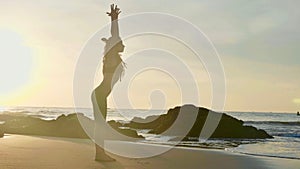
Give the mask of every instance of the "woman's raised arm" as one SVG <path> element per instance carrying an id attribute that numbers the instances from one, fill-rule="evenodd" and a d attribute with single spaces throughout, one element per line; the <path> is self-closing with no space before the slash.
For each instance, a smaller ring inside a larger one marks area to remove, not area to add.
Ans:
<path id="1" fill-rule="evenodd" d="M 107 15 L 111 17 L 111 33 L 112 37 L 119 37 L 119 30 L 118 21 L 118 17 L 121 12 L 119 8 L 118 9 L 117 5 L 112 4 L 111 7 L 111 11 L 106 13 L 109 14 Z"/>

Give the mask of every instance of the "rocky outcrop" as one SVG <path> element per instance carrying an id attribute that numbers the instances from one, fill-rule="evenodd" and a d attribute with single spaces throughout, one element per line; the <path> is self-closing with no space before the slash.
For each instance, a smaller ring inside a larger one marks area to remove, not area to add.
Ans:
<path id="1" fill-rule="evenodd" d="M 0 138 L 4 136 L 3 124 L 0 124 Z"/>
<path id="2" fill-rule="evenodd" d="M 129 123 L 123 124 L 119 122 L 113 121 L 108 122 L 110 126 L 119 132 L 127 136 L 135 138 L 144 138 L 138 135 L 136 131 L 138 129 L 151 129 L 150 133 L 163 135 L 184 137 L 185 139 L 192 138 L 199 138 L 201 132 L 208 116 L 211 117 L 221 117 L 215 130 L 210 136 L 210 138 L 235 138 L 256 139 L 273 138 L 269 134 L 262 130 L 259 130 L 251 126 L 245 126 L 243 121 L 239 120 L 228 115 L 227 114 L 211 111 L 205 108 L 197 107 L 190 105 L 183 105 L 185 106 L 172 108 L 165 114 L 158 116 L 150 116 L 145 119 L 135 118 Z M 88 137 L 78 121 L 77 114 L 63 115 L 59 116 L 56 120 L 52 120 L 48 121 L 33 117 L 25 116 L 17 116 L 2 114 L 0 117 L 0 121 L 5 121 L 5 123 L 0 126 L 0 138 L 4 133 L 50 136 L 60 137 L 83 138 L 88 138 Z M 187 121 L 181 116 L 187 117 L 191 117 L 193 122 L 188 130 L 184 131 Z M 91 121 L 91 128 L 92 128 L 93 122 L 82 114 L 78 115 L 85 119 Z M 175 123 L 179 126 L 178 128 L 171 130 Z M 209 119 L 214 121 L 214 118 Z"/>
<path id="3" fill-rule="evenodd" d="M 88 138 L 88 137 L 77 118 L 77 114 L 69 114 L 71 115 L 63 115 L 59 116 L 56 120 L 52 120 L 48 121 L 33 117 L 25 116 L 0 115 L 0 120 L 4 121 L 6 122 L 2 125 L 2 129 L 5 133 L 12 134 L 37 135 L 46 136 L 62 137 L 75 138 Z M 127 129 L 122 129 L 112 123 L 111 126 L 121 133 L 127 136 L 138 138 L 142 138 L 142 136 L 139 136 L 135 130 Z M 91 121 L 91 127 L 93 127 L 93 123 L 90 119 L 86 117 L 79 113 L 78 115 L 87 120 Z M 0 136 L 1 134 L 1 125 L 0 127 Z"/>
<path id="4" fill-rule="evenodd" d="M 144 119 L 139 118 L 135 118 L 129 123 L 124 126 L 139 129 L 151 129 L 150 133 L 157 134 L 162 134 L 178 136 L 182 136 L 180 131 L 172 130 L 171 132 L 167 131 L 173 124 L 177 118 L 180 112 L 184 115 L 190 116 L 192 112 L 198 113 L 194 117 L 196 118 L 194 123 L 189 131 L 184 133 L 187 133 L 184 138 L 198 138 L 208 116 L 208 113 L 212 117 L 221 117 L 217 127 L 210 137 L 211 138 L 239 138 L 256 139 L 273 138 L 263 130 L 259 130 L 254 127 L 250 126 L 243 126 L 244 122 L 228 115 L 223 113 L 214 112 L 207 109 L 206 108 L 196 107 L 192 105 L 183 105 L 185 106 L 172 108 L 166 114 L 158 116 L 151 116 Z M 210 118 L 213 120 L 215 118 Z"/>
<path id="5" fill-rule="evenodd" d="M 137 131 L 129 128 L 128 127 L 124 127 L 121 123 L 114 121 L 109 121 L 108 124 L 113 128 L 120 133 L 121 133 L 126 136 L 133 138 L 145 138 L 142 136 L 137 134 Z"/>

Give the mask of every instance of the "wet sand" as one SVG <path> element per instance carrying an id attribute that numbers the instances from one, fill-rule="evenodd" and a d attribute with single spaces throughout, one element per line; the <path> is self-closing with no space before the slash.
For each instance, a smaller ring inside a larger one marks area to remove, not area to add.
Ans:
<path id="1" fill-rule="evenodd" d="M 94 161 L 94 154 L 95 152 L 93 142 L 87 139 L 76 139 L 49 137 L 44 137 L 17 135 L 6 135 L 5 137 L 0 139 L 0 168 L 3 169 L 83 169 L 171 169 L 169 168 L 176 169 L 197 169 L 201 168 L 208 169 L 231 169 L 235 168 L 240 169 L 297 169 L 300 165 L 300 160 L 283 159 L 267 157 L 259 157 L 232 153 L 220 150 L 216 150 L 192 148 L 184 148 L 176 147 L 165 153 L 154 157 L 141 159 L 127 158 L 111 154 L 111 156 L 117 160 L 116 162 L 102 163 Z M 133 146 L 135 143 L 131 143 Z"/>

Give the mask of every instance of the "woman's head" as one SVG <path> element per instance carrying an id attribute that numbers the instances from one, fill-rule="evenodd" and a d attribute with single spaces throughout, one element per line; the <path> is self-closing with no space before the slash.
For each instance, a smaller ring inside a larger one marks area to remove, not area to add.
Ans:
<path id="1" fill-rule="evenodd" d="M 102 42 L 103 40 L 106 44 L 105 45 L 105 49 L 104 47 L 105 51 L 103 52 L 108 53 L 119 53 L 124 52 L 125 45 L 123 43 L 121 39 L 122 38 L 114 38 L 110 37 L 109 39 L 103 38 L 102 37 Z"/>

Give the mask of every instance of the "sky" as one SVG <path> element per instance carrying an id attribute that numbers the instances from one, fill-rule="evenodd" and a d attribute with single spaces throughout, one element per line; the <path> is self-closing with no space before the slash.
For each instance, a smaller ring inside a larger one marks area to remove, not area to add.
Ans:
<path id="1" fill-rule="evenodd" d="M 300 2 L 296 0 L 254 0 L 250 1 L 242 0 L 217 0 L 213 1 L 191 0 L 182 1 L 176 0 L 154 0 L 150 1 L 130 0 L 123 1 L 93 0 L 26 0 L 13 0 L 7 1 L 1 0 L 0 5 L 0 73 L 1 77 L 0 92 L 0 106 L 31 106 L 72 107 L 74 103 L 73 89 L 75 69 L 83 47 L 92 36 L 110 21 L 106 14 L 111 3 L 117 3 L 122 11 L 120 19 L 142 12 L 162 12 L 183 18 L 197 27 L 208 37 L 217 50 L 224 69 L 226 84 L 226 91 L 225 110 L 236 111 L 291 112 L 300 111 L 300 59 L 299 55 L 300 29 L 300 11 L 296 8 L 300 7 Z M 140 62 L 128 65 L 129 72 L 142 63 L 149 63 L 149 58 L 154 54 L 160 57 L 162 63 L 173 56 L 168 51 L 175 52 L 179 59 L 186 61 L 188 69 L 196 74 L 196 78 L 192 78 L 198 86 L 200 101 L 193 103 L 199 106 L 212 107 L 211 103 L 212 95 L 209 75 L 202 64 L 194 63 L 192 59 L 188 59 L 192 54 L 174 40 L 162 37 L 146 35 L 129 39 L 125 43 L 126 47 L 122 57 L 131 64 L 130 58 L 139 58 Z M 161 71 L 149 70 L 136 75 L 129 87 L 121 82 L 117 85 L 126 87 L 128 96 L 132 102 L 129 108 L 147 108 L 162 104 L 168 108 L 183 104 L 182 98 L 181 81 L 184 87 L 189 88 L 190 78 L 183 76 L 174 76 L 180 74 L 181 70 L 175 61 L 170 66 L 177 70 L 170 76 Z M 138 49 L 145 47 L 151 47 L 160 48 L 166 51 L 144 51 L 134 54 Z M 100 40 L 94 44 L 99 46 L 98 54 L 100 65 L 102 57 L 101 53 L 103 46 L 99 37 L 94 37 Z M 110 98 L 109 107 L 126 108 L 126 105 L 121 103 L 117 105 Z M 99 84 L 102 79 L 100 67 L 95 79 L 95 84 Z M 85 100 L 80 106 L 89 106 L 90 100 Z M 121 37 L 122 35 L 122 25 L 120 25 Z M 117 92 L 113 96 L 118 99 Z M 175 29 L 176 25 L 169 25 Z"/>

